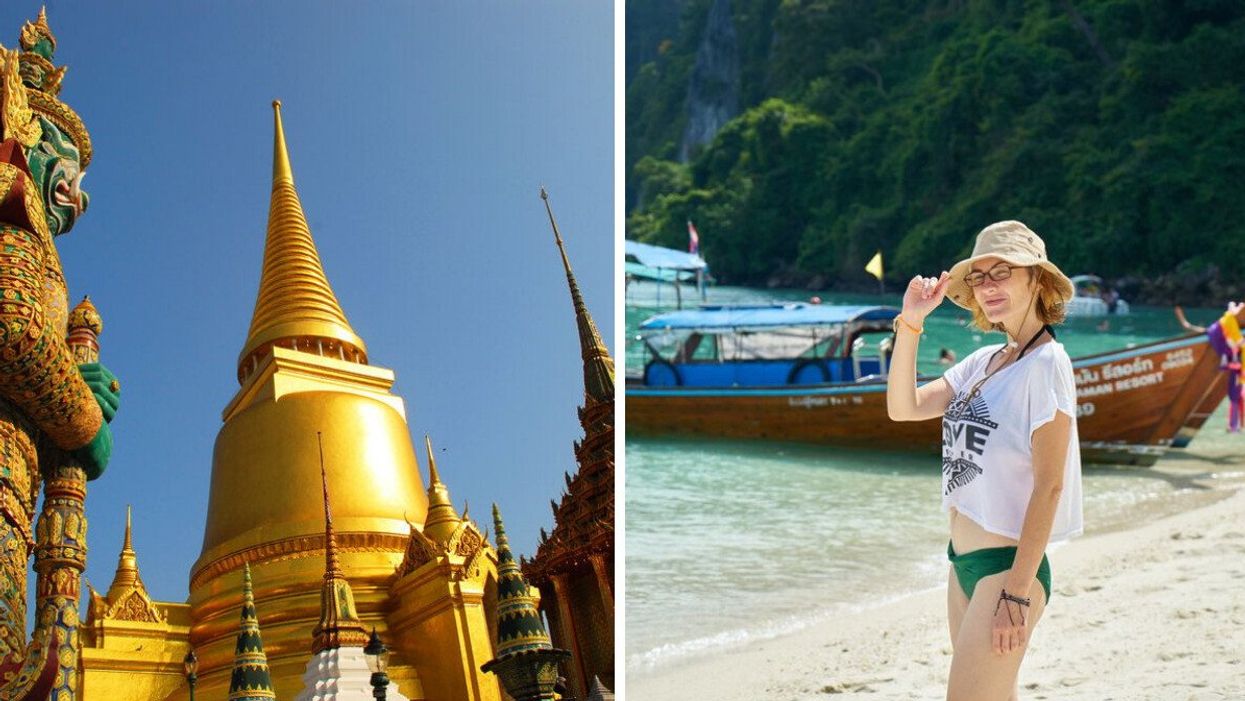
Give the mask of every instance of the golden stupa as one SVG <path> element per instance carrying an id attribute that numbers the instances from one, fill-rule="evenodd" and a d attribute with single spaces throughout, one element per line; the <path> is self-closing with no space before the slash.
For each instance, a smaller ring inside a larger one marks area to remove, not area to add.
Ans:
<path id="1" fill-rule="evenodd" d="M 264 650 L 277 698 L 293 700 L 303 687 L 302 677 L 313 649 L 313 631 L 321 621 L 326 539 L 323 491 L 331 489 L 336 566 L 349 582 L 362 625 L 376 629 L 391 649 L 389 675 L 396 688 L 411 699 L 500 700 L 497 678 L 479 670 L 494 654 L 497 556 L 477 526 L 455 510 L 429 451 L 430 485 L 425 491 L 408 431 L 403 400 L 390 393 L 394 372 L 369 364 L 365 342 L 353 331 L 325 276 L 295 187 L 278 102 L 274 102 L 275 126 L 273 180 L 263 266 L 252 321 L 238 361 L 239 391 L 224 409 L 214 452 L 209 502 L 201 553 L 191 570 L 188 603 L 152 602 L 142 585 L 128 531 L 115 581 L 104 596 L 92 591 L 83 632 L 80 699 L 185 701 L 189 696 L 181 659 L 192 647 L 199 658 L 196 698 L 228 698 L 234 661 L 243 568 L 249 566 Z M 323 457 L 316 442 L 322 435 Z"/>

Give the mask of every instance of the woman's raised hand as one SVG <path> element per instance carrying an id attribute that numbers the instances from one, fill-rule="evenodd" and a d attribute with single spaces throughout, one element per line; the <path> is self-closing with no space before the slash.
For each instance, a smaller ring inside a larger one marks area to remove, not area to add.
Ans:
<path id="1" fill-rule="evenodd" d="M 944 298 L 950 279 L 950 274 L 944 270 L 938 278 L 917 276 L 911 280 L 903 297 L 902 312 L 905 321 L 911 324 L 920 326 L 926 317 L 940 305 Z"/>

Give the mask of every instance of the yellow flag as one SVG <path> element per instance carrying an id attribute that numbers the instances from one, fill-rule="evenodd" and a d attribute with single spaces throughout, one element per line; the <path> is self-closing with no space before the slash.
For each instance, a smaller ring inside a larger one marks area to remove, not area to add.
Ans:
<path id="1" fill-rule="evenodd" d="M 883 275 L 883 264 L 881 251 L 879 250 L 870 260 L 865 267 L 865 271 L 871 274 L 880 281 Z"/>

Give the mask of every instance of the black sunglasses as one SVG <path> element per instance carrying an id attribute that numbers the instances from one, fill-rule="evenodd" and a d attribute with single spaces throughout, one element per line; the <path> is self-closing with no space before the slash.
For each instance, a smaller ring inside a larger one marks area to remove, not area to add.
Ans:
<path id="1" fill-rule="evenodd" d="M 971 272 L 963 278 L 964 282 L 970 287 L 976 287 L 984 283 L 987 277 L 995 281 L 1001 282 L 1010 278 L 1015 267 L 1005 263 L 1000 263 L 993 267 L 985 273 L 977 271 Z"/>

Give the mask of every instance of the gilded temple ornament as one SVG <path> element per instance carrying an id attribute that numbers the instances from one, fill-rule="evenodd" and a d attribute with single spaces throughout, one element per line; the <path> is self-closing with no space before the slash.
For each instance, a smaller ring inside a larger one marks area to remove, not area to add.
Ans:
<path id="1" fill-rule="evenodd" d="M 3 108 L 4 139 L 15 139 L 25 147 L 29 148 L 37 144 L 42 135 L 42 129 L 38 122 L 30 105 L 28 93 L 20 75 L 19 66 L 20 61 L 18 52 L 0 46 L 0 59 L 3 63 L 3 79 L 0 83 L 0 89 Z"/>
<path id="2" fill-rule="evenodd" d="M 46 7 L 43 7 L 34 22 L 28 21 L 24 23 L 20 33 L 19 42 L 24 51 L 42 53 L 46 52 L 49 59 L 51 53 L 55 51 L 56 45 L 56 39 L 48 23 L 46 13 Z"/>

